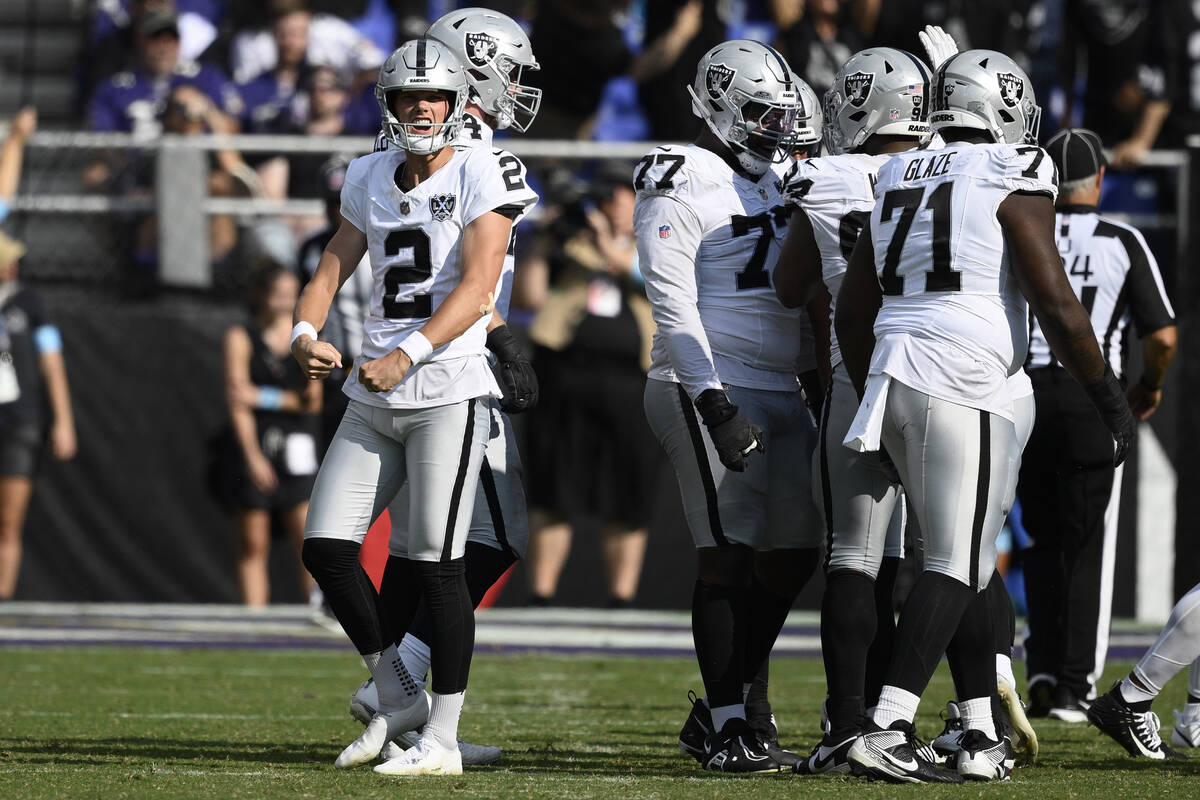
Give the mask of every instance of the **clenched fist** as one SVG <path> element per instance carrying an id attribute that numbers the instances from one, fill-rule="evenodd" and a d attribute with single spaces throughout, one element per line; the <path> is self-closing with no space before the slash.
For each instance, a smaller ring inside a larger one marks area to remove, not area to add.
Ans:
<path id="1" fill-rule="evenodd" d="M 377 393 L 390 391 L 403 379 L 412 365 L 411 359 L 403 350 L 397 349 L 383 357 L 365 362 L 359 367 L 358 380 L 368 391 Z"/>

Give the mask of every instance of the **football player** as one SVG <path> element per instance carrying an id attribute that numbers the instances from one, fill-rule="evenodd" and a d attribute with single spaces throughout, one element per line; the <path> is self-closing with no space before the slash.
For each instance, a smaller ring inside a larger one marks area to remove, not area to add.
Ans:
<path id="1" fill-rule="evenodd" d="M 895 470 L 875 453 L 857 453 L 841 446 L 859 403 L 847 374 L 835 336 L 830 336 L 828 357 L 833 375 L 822 410 L 814 492 L 824 520 L 826 581 L 821 610 L 821 633 L 828 687 L 826 710 L 830 726 L 822 740 L 796 770 L 813 774 L 850 772 L 847 751 L 859 734 L 865 707 L 874 704 L 890 654 L 893 631 L 892 587 L 903 550 L 904 506 Z M 788 184 L 789 200 L 795 205 L 775 276 L 775 291 L 787 307 L 806 305 L 820 290 L 835 298 L 858 234 L 875 203 L 874 186 L 877 171 L 895 153 L 913 149 L 929 136 L 928 124 L 930 68 L 910 53 L 889 48 L 873 48 L 856 53 L 842 66 L 825 98 L 825 157 L 802 163 Z M 836 307 L 828 309 L 836 320 Z"/>
<path id="2" fill-rule="evenodd" d="M 801 314 L 784 308 L 775 297 L 771 278 L 788 221 L 780 180 L 770 168 L 791 150 L 794 120 L 801 112 L 797 77 L 775 50 L 757 42 L 737 39 L 712 48 L 700 60 L 690 92 L 694 113 L 707 124 L 694 145 L 657 147 L 635 167 L 635 224 L 640 262 L 657 326 L 645 397 L 647 419 L 675 468 L 699 564 L 692 605 L 693 634 L 707 698 L 693 704 L 693 718 L 702 712 L 709 721 L 706 741 L 692 745 L 706 769 L 745 773 L 779 771 L 781 764 L 764 743 L 774 728 L 756 731 L 748 725 L 744 697 L 768 656 L 794 598 L 816 566 L 821 538 L 808 482 L 814 431 L 795 376 L 801 338 Z"/>
<path id="3" fill-rule="evenodd" d="M 475 622 L 464 570 L 465 543 L 490 424 L 489 403 L 501 395 L 484 353 L 486 332 L 513 225 L 538 199 L 524 183 L 522 164 L 509 154 L 489 148 L 455 149 L 469 93 L 465 67 L 442 43 L 423 39 L 406 42 L 382 65 L 376 90 L 386 135 L 397 147 L 356 159 L 347 170 L 341 204 L 342 220 L 296 308 L 292 350 L 311 378 L 322 378 L 342 361 L 338 351 L 316 337 L 335 294 L 365 253 L 369 252 L 374 289 L 363 338 L 363 361 L 350 370 L 345 387 L 351 401 L 318 475 L 307 522 L 303 560 L 376 681 L 379 705 L 362 736 L 344 750 L 334 765 L 344 768 L 367 762 L 400 733 L 426 725 L 416 745 L 376 769 L 391 774 L 461 774 L 456 732 L 469 671 Z M 383 599 L 397 628 L 406 631 L 422 596 L 431 612 L 432 703 L 428 704 L 381 625 L 373 587 L 357 559 L 368 525 L 406 482 L 417 500 L 409 504 L 403 558 L 390 563 L 395 591 Z"/>
<path id="4" fill-rule="evenodd" d="M 1134 434 L 1134 422 L 1120 386 L 1100 354 L 1086 316 L 1060 266 L 1053 235 L 1055 176 L 1052 163 L 1035 143 L 1040 114 L 1029 79 L 1010 58 L 994 51 L 972 50 L 951 57 L 937 70 L 932 89 L 931 127 L 947 141 L 945 149 L 912 151 L 894 157 L 879 171 L 875 206 L 853 253 L 838 298 L 837 333 L 847 371 L 863 401 L 844 442 L 858 452 L 886 448 L 893 458 L 923 533 L 924 568 L 901 613 L 893 656 L 876 709 L 847 754 L 850 762 L 877 778 L 910 782 L 1002 779 L 1011 772 L 1011 746 L 995 729 L 990 705 L 996 690 L 993 623 L 986 603 L 973 602 L 995 572 L 995 539 L 1007 511 L 1020 450 L 1010 378 L 1023 361 L 1012 330 L 1020 293 L 1027 298 L 1063 365 L 1083 385 L 1115 438 L 1114 461 L 1122 461 Z M 912 723 L 919 699 L 943 651 L 948 655 L 965 727 L 953 773 L 938 769 L 914 752 Z"/>
<path id="5" fill-rule="evenodd" d="M 466 579 L 473 607 L 478 605 L 490 587 L 525 553 L 529 535 L 521 462 L 508 415 L 529 409 L 537 399 L 537 381 L 527 358 L 505 323 L 512 291 L 514 256 L 510 249 L 505 257 L 486 343 L 497 362 L 496 368 L 504 398 L 490 403 L 490 431 L 466 544 Z M 449 12 L 431 25 L 426 36 L 447 47 L 467 68 L 469 96 L 455 148 L 491 149 L 494 129 L 526 131 L 537 113 L 541 90 L 521 84 L 524 71 L 538 68 L 528 37 L 517 23 L 499 12 L 474 7 Z M 386 640 L 397 643 L 403 662 L 419 687 L 424 688 L 430 661 L 431 616 L 423 600 L 407 631 L 387 613 L 389 595 L 404 585 L 405 533 L 409 517 L 410 493 L 407 483 L 388 506 L 392 527 L 388 562 L 380 588 L 384 610 L 381 619 Z M 354 694 L 349 705 L 352 716 L 367 725 L 379 703 L 374 682 L 369 678 Z M 459 743 L 465 765 L 493 763 L 501 756 L 500 748 Z M 524 181 L 525 168 L 515 156 L 505 154 L 506 180 Z M 416 739 L 415 732 L 406 732 L 400 740 L 411 745 Z M 396 755 L 392 745 L 383 754 Z"/>

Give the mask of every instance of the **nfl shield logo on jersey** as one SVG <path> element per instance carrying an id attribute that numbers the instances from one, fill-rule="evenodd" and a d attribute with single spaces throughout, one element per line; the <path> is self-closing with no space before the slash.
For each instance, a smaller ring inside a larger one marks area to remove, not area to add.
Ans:
<path id="1" fill-rule="evenodd" d="M 668 225 L 663 225 L 658 228 L 658 234 L 660 239 L 669 239 L 671 235 L 671 227 Z"/>
<path id="2" fill-rule="evenodd" d="M 853 107 L 860 107 L 864 105 L 870 93 L 874 77 L 873 73 L 866 73 L 861 71 L 847 76 L 844 81 L 844 93 Z"/>
<path id="3" fill-rule="evenodd" d="M 714 64 L 709 66 L 706 76 L 706 85 L 710 94 L 713 99 L 719 99 L 728 88 L 734 76 L 735 72 L 730 68 L 722 64 Z"/>
<path id="4" fill-rule="evenodd" d="M 497 50 L 497 45 L 494 38 L 484 33 L 468 33 L 465 38 L 467 55 L 469 59 L 474 65 L 479 67 L 486 66 L 495 57 Z"/>
<path id="5" fill-rule="evenodd" d="M 1001 96 L 1005 104 L 1010 107 L 1016 107 L 1023 97 L 1024 81 L 1016 75 L 1009 73 L 999 73 L 997 76 Z"/>
<path id="6" fill-rule="evenodd" d="M 429 201 L 430 205 L 431 215 L 435 221 L 444 221 L 448 219 L 452 216 L 456 203 L 456 196 L 452 194 L 438 194 L 431 196 Z"/>

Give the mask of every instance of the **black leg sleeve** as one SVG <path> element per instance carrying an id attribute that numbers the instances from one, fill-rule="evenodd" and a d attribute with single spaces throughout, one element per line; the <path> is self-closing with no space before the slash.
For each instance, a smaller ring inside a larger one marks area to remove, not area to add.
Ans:
<path id="1" fill-rule="evenodd" d="M 895 583 L 901 561 L 899 557 L 883 557 L 874 588 L 876 612 L 876 625 L 874 637 L 867 652 L 866 660 L 865 703 L 868 708 L 877 704 L 894 648 L 896 629 L 895 607 L 893 599 Z"/>
<path id="2" fill-rule="evenodd" d="M 710 708 L 742 703 L 743 666 L 746 635 L 747 588 L 739 586 L 723 586 L 697 580 L 694 588 L 692 610 L 692 627 L 696 653 Z"/>
<path id="3" fill-rule="evenodd" d="M 972 588 L 957 580 L 940 573 L 925 570 L 917 580 L 901 613 L 897 629 L 894 652 L 886 683 L 920 696 L 953 638 L 964 612 L 976 595 Z M 985 648 L 990 652 L 990 628 Z"/>
<path id="4" fill-rule="evenodd" d="M 417 562 L 417 570 L 420 575 L 424 598 L 428 606 L 432 627 L 429 638 L 432 679 L 432 690 L 439 694 L 452 694 L 464 691 L 467 685 L 474 643 L 475 629 L 474 613 L 466 581 L 464 559 L 443 562 Z"/>
<path id="5" fill-rule="evenodd" d="M 306 568 L 320 587 L 331 610 L 360 654 L 381 652 L 388 644 L 383 634 L 377 608 L 377 595 L 369 577 L 359 563 L 360 545 L 351 541 L 318 537 L 305 540 L 302 549 L 302 560 Z"/>

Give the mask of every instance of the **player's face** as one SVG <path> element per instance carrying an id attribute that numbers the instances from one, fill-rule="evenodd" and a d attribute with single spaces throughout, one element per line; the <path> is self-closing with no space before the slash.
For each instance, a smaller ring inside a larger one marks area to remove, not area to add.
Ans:
<path id="1" fill-rule="evenodd" d="M 279 316 L 291 316 L 298 299 L 299 289 L 298 279 L 290 273 L 281 273 L 273 282 L 266 298 L 266 305 L 269 313 L 272 317 Z"/>
<path id="2" fill-rule="evenodd" d="M 449 101 L 443 93 L 435 91 L 419 90 L 392 93 L 390 98 L 392 103 L 392 111 L 398 122 L 411 124 L 410 132 L 417 135 L 431 135 L 435 130 L 431 127 L 423 127 L 421 123 L 435 124 L 445 122 L 449 109 Z"/>
<path id="3" fill-rule="evenodd" d="M 742 110 L 743 118 L 751 131 L 762 131 L 764 135 L 756 135 L 752 132 L 745 144 L 755 153 L 763 158 L 772 159 L 779 145 L 779 138 L 792 131 L 798 110 L 751 101 L 746 103 Z"/>

